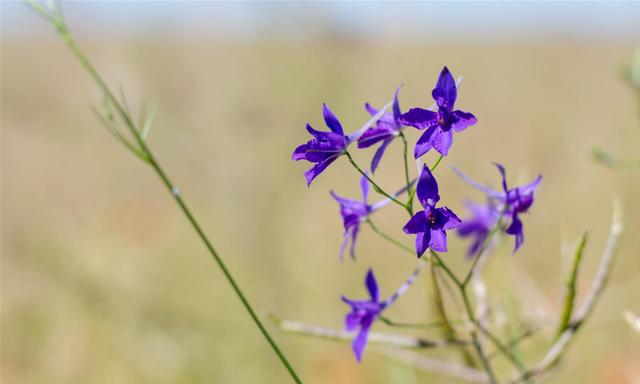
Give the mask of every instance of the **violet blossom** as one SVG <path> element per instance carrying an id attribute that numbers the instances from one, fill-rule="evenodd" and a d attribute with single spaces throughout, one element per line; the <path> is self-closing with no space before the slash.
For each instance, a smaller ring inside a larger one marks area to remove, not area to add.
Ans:
<path id="1" fill-rule="evenodd" d="M 452 75 L 446 66 L 445 66 L 440 73 L 435 87 L 432 92 L 432 96 L 436 102 L 438 110 L 435 112 L 427 109 L 417 108 L 412 108 L 406 113 L 401 115 L 400 120 L 402 124 L 414 127 L 420 130 L 427 129 L 417 141 L 414 153 L 415 158 L 418 158 L 429 151 L 431 148 L 435 148 L 442 156 L 446 156 L 453 142 L 453 131 L 460 132 L 464 130 L 468 127 L 475 124 L 477 120 L 473 114 L 453 109 L 457 96 L 457 88 L 456 83 Z"/>
<path id="2" fill-rule="evenodd" d="M 344 198 L 331 191 L 331 196 L 340 204 L 340 213 L 342 217 L 344 229 L 344 240 L 341 246 L 340 253 L 340 258 L 342 261 L 344 252 L 348 243 L 350 242 L 350 257 L 355 260 L 355 247 L 356 239 L 360 229 L 360 224 L 366 221 L 371 214 L 391 202 L 391 200 L 387 198 L 370 205 L 367 200 L 370 188 L 370 184 L 367 178 L 363 176 L 360 183 L 362 194 L 362 200 L 356 200 Z M 395 197 L 405 192 L 407 187 L 405 186 L 393 195 Z"/>
<path id="3" fill-rule="evenodd" d="M 371 172 L 374 173 L 386 149 L 389 145 L 399 134 L 403 126 L 400 121 L 401 113 L 398 98 L 398 94 L 400 87 L 398 87 L 394 94 L 393 104 L 391 112 L 385 112 L 377 121 L 375 125 L 369 128 L 358 138 L 357 143 L 358 148 L 367 148 L 375 144 L 382 142 L 382 143 L 375 153 L 371 163 Z M 379 111 L 373 107 L 367 102 L 364 107 L 371 116 L 377 115 Z"/>
<path id="4" fill-rule="evenodd" d="M 501 164 L 495 163 L 502 177 L 502 191 L 496 191 L 475 181 L 453 167 L 453 169 L 461 178 L 476 188 L 486 193 L 490 199 L 500 204 L 496 209 L 504 215 L 510 217 L 511 221 L 505 232 L 515 237 L 514 253 L 520 248 L 524 241 L 524 236 L 522 222 L 519 216 L 520 214 L 528 212 L 534 201 L 534 194 L 536 189 L 541 182 L 542 176 L 540 175 L 531 183 L 518 187 L 509 189 L 507 184 L 505 168 Z"/>
<path id="5" fill-rule="evenodd" d="M 340 156 L 345 153 L 347 147 L 350 142 L 349 138 L 345 136 L 341 124 L 337 118 L 327 105 L 323 103 L 323 116 L 326 124 L 329 128 L 330 132 L 317 131 L 308 124 L 306 126 L 307 131 L 314 137 L 306 143 L 299 146 L 295 149 L 292 155 L 292 160 L 306 160 L 316 164 L 311 168 L 303 173 L 308 185 L 333 162 Z"/>
<path id="6" fill-rule="evenodd" d="M 491 202 L 485 205 L 478 204 L 471 202 L 466 203 L 467 208 L 471 211 L 472 217 L 463 221 L 461 225 L 457 229 L 458 236 L 464 237 L 472 237 L 473 240 L 467 252 L 467 257 L 470 258 L 477 254 L 481 249 L 487 238 L 495 226 L 498 220 L 500 215 L 496 208 Z"/>
<path id="7" fill-rule="evenodd" d="M 348 243 L 351 242 L 350 251 L 350 256 L 355 260 L 355 252 L 354 254 L 356 240 L 361 224 L 373 210 L 372 206 L 368 205 L 367 200 L 369 189 L 369 181 L 364 177 L 361 178 L 362 201 L 349 199 L 338 196 L 335 192 L 331 191 L 331 195 L 340 205 L 340 213 L 342 217 L 345 231 L 343 235 L 344 239 L 340 251 L 340 258 L 342 261 L 344 252 Z"/>
<path id="8" fill-rule="evenodd" d="M 460 219 L 447 207 L 439 208 L 434 207 L 440 198 L 438 191 L 438 186 L 436 180 L 427 165 L 424 165 L 419 178 L 416 192 L 418 199 L 425 209 L 416 213 L 406 224 L 403 229 L 406 234 L 416 234 L 416 240 L 415 245 L 417 256 L 421 257 L 428 248 L 440 252 L 447 252 L 447 238 L 446 231 L 457 228 L 461 223 Z"/>
<path id="9" fill-rule="evenodd" d="M 401 287 L 392 295 L 384 301 L 380 301 L 378 285 L 372 270 L 368 270 L 365 280 L 365 284 L 369 293 L 370 299 L 366 300 L 350 300 L 342 295 L 341 300 L 350 306 L 351 310 L 345 317 L 345 327 L 347 331 L 354 331 L 359 330 L 352 344 L 352 349 L 358 362 L 362 360 L 363 353 L 366 346 L 370 329 L 375 320 L 380 316 L 381 312 L 395 302 L 411 285 L 415 280 L 420 270 L 424 267 L 424 263 L 420 263 L 414 271 Z"/>

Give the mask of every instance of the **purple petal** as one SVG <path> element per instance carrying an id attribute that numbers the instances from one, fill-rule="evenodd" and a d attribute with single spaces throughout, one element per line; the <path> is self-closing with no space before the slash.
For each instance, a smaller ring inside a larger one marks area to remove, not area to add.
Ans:
<path id="1" fill-rule="evenodd" d="M 460 132 L 464 130 L 468 127 L 472 125 L 476 124 L 477 120 L 473 114 L 465 112 L 459 110 L 455 110 L 453 114 L 455 121 L 450 127 L 457 132 Z"/>
<path id="2" fill-rule="evenodd" d="M 401 114 L 398 97 L 399 91 L 402 85 L 399 85 L 396 90 L 394 94 L 393 105 L 393 117 L 396 121 L 400 119 Z"/>
<path id="3" fill-rule="evenodd" d="M 319 131 L 315 129 L 308 123 L 306 125 L 306 130 L 315 138 L 319 140 L 321 140 L 325 137 L 326 133 L 326 132 Z"/>
<path id="4" fill-rule="evenodd" d="M 392 141 L 392 139 L 389 139 L 384 141 L 382 145 L 377 149 L 373 157 L 371 164 L 371 172 L 374 173 L 377 168 L 382 157 L 387 148 Z"/>
<path id="5" fill-rule="evenodd" d="M 457 227 L 457 231 L 458 235 L 462 237 L 466 237 L 474 233 L 484 232 L 486 227 L 481 223 L 477 220 L 473 219 L 463 221 L 460 226 Z"/>
<path id="6" fill-rule="evenodd" d="M 350 255 L 353 261 L 354 259 L 355 261 L 355 248 L 356 240 L 359 230 L 359 225 L 354 227 L 353 228 L 350 232 L 351 243 L 350 250 Z"/>
<path id="7" fill-rule="evenodd" d="M 440 128 L 436 125 L 427 129 L 421 136 L 416 143 L 414 151 L 414 158 L 419 158 L 430 150 L 433 146 L 433 142 L 434 134 Z"/>
<path id="8" fill-rule="evenodd" d="M 354 200 L 347 199 L 342 197 L 338 195 L 333 191 L 330 191 L 330 195 L 342 206 L 351 204 L 353 201 Z"/>
<path id="9" fill-rule="evenodd" d="M 487 235 L 480 235 L 482 236 L 477 236 L 470 246 L 467 251 L 466 257 L 469 259 L 473 258 L 474 255 L 479 251 L 481 247 L 484 243 L 487 237 Z"/>
<path id="10" fill-rule="evenodd" d="M 379 294 L 377 282 L 373 272 L 372 269 L 369 269 L 366 276 L 365 282 L 366 286 L 371 298 L 371 301 L 377 303 L 379 300 Z"/>
<path id="11" fill-rule="evenodd" d="M 522 223 L 519 218 L 515 213 L 512 217 L 512 221 L 510 225 L 505 232 L 508 234 L 515 236 L 515 244 L 513 252 L 514 254 L 518 250 L 524 241 L 523 228 Z"/>
<path id="12" fill-rule="evenodd" d="M 499 163 L 494 163 L 494 164 L 498 169 L 501 175 L 502 179 L 502 186 L 505 193 L 509 192 L 508 191 L 507 183 L 506 178 L 506 171 L 504 167 L 504 166 Z"/>
<path id="13" fill-rule="evenodd" d="M 369 147 L 381 141 L 386 140 L 390 138 L 395 136 L 395 132 L 391 131 L 386 127 L 377 126 L 370 128 L 366 131 L 358 138 L 357 145 L 360 149 Z"/>
<path id="14" fill-rule="evenodd" d="M 416 239 L 415 243 L 416 251 L 418 258 L 422 256 L 429 246 L 430 242 L 431 235 L 431 231 L 427 229 L 425 232 L 421 232 L 416 235 Z"/>
<path id="15" fill-rule="evenodd" d="M 462 222 L 456 214 L 448 208 L 444 207 L 439 209 L 440 212 L 446 220 L 443 226 L 443 230 L 447 230 L 454 229 L 460 226 Z"/>
<path id="16" fill-rule="evenodd" d="M 418 108 L 412 108 L 407 112 L 401 115 L 399 119 L 403 125 L 411 126 L 421 130 L 436 125 L 438 121 L 438 117 L 437 113 L 429 110 Z"/>
<path id="17" fill-rule="evenodd" d="M 425 215 L 425 211 L 419 211 L 407 222 L 403 228 L 403 231 L 407 234 L 417 234 L 425 231 L 427 227 L 427 219 Z"/>
<path id="18" fill-rule="evenodd" d="M 378 112 L 378 110 L 373 107 L 370 103 L 366 102 L 365 104 L 365 108 L 368 113 L 373 116 L 377 114 Z"/>
<path id="19" fill-rule="evenodd" d="M 333 112 L 329 108 L 326 104 L 323 103 L 323 114 L 326 125 L 330 128 L 332 132 L 342 135 L 344 134 L 342 127 L 339 121 Z"/>
<path id="20" fill-rule="evenodd" d="M 445 131 L 439 130 L 433 138 L 433 147 L 443 156 L 447 156 L 449 150 L 452 144 L 453 138 L 453 134 L 451 130 Z"/>
<path id="21" fill-rule="evenodd" d="M 361 301 L 348 299 L 348 298 L 342 295 L 341 298 L 342 301 L 347 304 L 351 306 L 352 308 L 353 309 L 360 305 L 363 302 Z"/>
<path id="22" fill-rule="evenodd" d="M 345 329 L 348 331 L 353 331 L 357 329 L 359 325 L 361 317 L 357 312 L 353 311 L 350 311 L 345 317 Z"/>
<path id="23" fill-rule="evenodd" d="M 369 331 L 369 327 L 363 327 L 353 341 L 352 345 L 352 349 L 358 362 L 362 362 L 362 357 L 367 341 Z"/>
<path id="24" fill-rule="evenodd" d="M 532 183 L 519 187 L 518 188 L 520 192 L 520 194 L 525 195 L 527 195 L 533 193 L 540 183 L 542 179 L 542 175 L 539 175 Z"/>
<path id="25" fill-rule="evenodd" d="M 360 182 L 363 200 L 363 203 L 366 204 L 367 202 L 369 191 L 370 190 L 369 183 L 368 179 L 364 176 L 362 176 Z"/>
<path id="26" fill-rule="evenodd" d="M 338 158 L 338 154 L 334 156 L 329 158 L 323 161 L 316 164 L 308 170 L 304 172 L 304 176 L 307 182 L 308 187 L 316 177 L 320 174 L 333 162 Z"/>
<path id="27" fill-rule="evenodd" d="M 429 243 L 429 247 L 433 250 L 439 252 L 447 252 L 447 236 L 445 230 L 430 230 L 431 237 Z"/>
<path id="28" fill-rule="evenodd" d="M 306 153 L 308 148 L 308 144 L 302 144 L 296 148 L 292 154 L 292 160 L 298 161 L 299 160 L 306 160 L 307 158 Z"/>
<path id="29" fill-rule="evenodd" d="M 416 194 L 419 200 L 423 207 L 433 206 L 440 198 L 438 192 L 438 185 L 435 178 L 428 167 L 425 163 L 422 170 L 418 180 Z"/>
<path id="30" fill-rule="evenodd" d="M 500 193 L 495 191 L 488 187 L 477 182 L 468 176 L 463 173 L 458 169 L 454 167 L 450 168 L 461 178 L 466 182 L 477 189 L 485 193 L 491 197 L 497 198 L 501 196 L 504 201 L 504 193 Z"/>
<path id="31" fill-rule="evenodd" d="M 455 81 L 452 75 L 446 66 L 440 72 L 435 89 L 432 91 L 432 95 L 439 107 L 451 110 L 455 103 L 457 96 L 457 89 Z"/>
<path id="32" fill-rule="evenodd" d="M 345 233 L 344 231 L 343 237 L 344 239 L 341 245 L 340 250 L 339 257 L 340 261 L 344 261 L 344 252 L 348 243 L 351 238 L 349 233 L 347 230 Z"/>

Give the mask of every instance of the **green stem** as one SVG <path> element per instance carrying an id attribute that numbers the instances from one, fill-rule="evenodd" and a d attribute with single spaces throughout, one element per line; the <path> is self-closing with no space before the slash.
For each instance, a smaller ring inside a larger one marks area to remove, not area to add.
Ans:
<path id="1" fill-rule="evenodd" d="M 497 347 L 499 351 L 509 359 L 518 370 L 520 374 L 524 375 L 526 373 L 527 369 L 523 362 L 513 353 L 512 353 L 504 343 L 502 343 L 500 339 L 478 322 L 477 325 L 479 330 Z M 527 381 L 525 378 L 525 382 Z"/>
<path id="2" fill-rule="evenodd" d="M 390 236 L 378 228 L 369 217 L 368 219 L 367 217 L 366 221 L 370 226 L 374 232 L 386 240 L 404 250 L 413 255 L 415 254 L 415 250 L 405 245 L 399 241 Z"/>
<path id="3" fill-rule="evenodd" d="M 533 335 L 539 330 L 537 329 L 529 329 L 518 336 L 508 341 L 505 345 L 507 348 L 511 349 L 518 345 L 523 341 Z M 488 354 L 487 357 L 490 360 L 502 352 L 498 349 L 496 349 L 496 350 Z"/>
<path id="4" fill-rule="evenodd" d="M 575 252 L 572 266 L 567 283 L 566 291 L 563 309 L 556 334 L 557 339 L 565 330 L 569 326 L 575 302 L 577 277 L 579 268 L 587 241 L 587 232 L 584 231 L 577 245 Z"/>
<path id="5" fill-rule="evenodd" d="M 520 359 L 512 354 L 496 336 L 487 329 L 477 320 L 466 289 L 467 285 L 464 281 L 460 281 L 456 276 L 441 259 L 437 253 L 432 251 L 433 258 L 438 261 L 438 266 L 442 268 L 445 272 L 459 288 L 464 304 L 467 315 L 472 324 L 481 332 L 487 336 L 496 346 L 500 352 L 506 356 L 521 373 L 526 372 L 526 368 Z M 472 331 L 472 340 L 482 363 L 487 372 L 491 376 L 489 370 L 491 369 L 487 357 L 483 354 L 481 345 L 475 331 Z"/>
<path id="6" fill-rule="evenodd" d="M 406 137 L 401 129 L 399 135 L 403 142 L 403 152 L 404 170 L 408 196 L 408 200 L 406 206 L 410 214 L 413 215 L 413 200 L 412 185 L 410 179 L 408 163 L 408 145 Z"/>
<path id="7" fill-rule="evenodd" d="M 461 292 L 466 310 L 470 320 L 480 332 L 484 334 L 498 349 L 503 354 L 509 359 L 522 375 L 526 372 L 526 368 L 521 360 L 508 350 L 506 346 L 500 341 L 500 339 L 482 325 L 476 318 L 465 287 L 461 285 Z"/>
<path id="8" fill-rule="evenodd" d="M 222 271 L 225 277 L 260 331 L 296 383 L 302 383 L 294 369 L 258 317 L 252 306 L 212 244 L 182 197 L 180 192 L 160 165 L 135 126 L 131 117 L 113 94 L 106 83 L 89 60 L 75 43 L 65 24 L 59 17 L 50 14 L 39 4 L 32 0 L 27 0 L 34 10 L 53 24 L 63 40 L 100 88 L 115 108 L 124 121 L 126 126 L 137 141 L 140 151 L 144 156 L 143 160 L 150 165 L 173 196 L 179 207 L 205 245 L 210 254 Z"/>
<path id="9" fill-rule="evenodd" d="M 436 273 L 436 269 L 437 263 L 434 258 L 430 258 L 431 266 L 430 270 L 431 274 L 431 280 L 433 295 L 433 301 L 437 314 L 443 325 L 442 329 L 444 337 L 448 339 L 458 339 L 458 335 L 449 318 L 445 307 L 441 290 L 438 281 L 438 277 Z M 478 366 L 467 348 L 463 346 L 460 351 L 467 365 L 474 367 Z"/>
<path id="10" fill-rule="evenodd" d="M 457 278 L 457 277 L 440 258 L 437 252 L 430 250 L 432 257 L 438 262 L 438 266 L 444 270 L 445 272 L 458 287 L 459 289 L 462 285 L 461 281 Z"/>
<path id="11" fill-rule="evenodd" d="M 379 319 L 388 326 L 402 328 L 428 329 L 431 328 L 441 328 L 445 325 L 441 321 L 426 323 L 411 323 L 397 322 L 382 316 L 380 316 Z M 454 319 L 449 321 L 452 323 L 462 325 L 464 321 L 457 319 L 458 320 Z"/>
<path id="12" fill-rule="evenodd" d="M 443 155 L 439 155 L 439 156 L 435 163 L 430 169 L 431 172 L 435 171 L 435 170 L 441 162 L 442 161 L 444 157 Z"/>
<path id="13" fill-rule="evenodd" d="M 390 194 L 383 190 L 367 173 L 360 168 L 354 160 L 349 152 L 345 150 L 345 154 L 349 161 L 359 173 L 367 179 L 372 186 L 375 191 L 383 195 L 395 203 L 404 208 L 408 210 L 408 207 L 403 203 L 398 200 Z"/>
<path id="14" fill-rule="evenodd" d="M 465 287 L 467 286 L 483 253 L 489 245 L 493 237 L 498 231 L 501 227 L 504 210 L 500 214 L 499 218 L 487 236 L 484 240 L 481 246 L 476 253 L 476 255 L 468 272 L 465 277 L 462 281 L 462 286 Z"/>
<path id="15" fill-rule="evenodd" d="M 474 347 L 487 374 L 491 383 L 496 384 L 498 383 L 492 368 L 486 356 L 480 343 L 479 339 L 475 330 L 474 329 L 471 333 L 472 340 Z"/>

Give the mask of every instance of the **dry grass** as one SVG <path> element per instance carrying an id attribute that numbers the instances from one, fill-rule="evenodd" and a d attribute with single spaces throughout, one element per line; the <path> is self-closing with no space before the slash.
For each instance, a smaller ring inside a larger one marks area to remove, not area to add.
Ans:
<path id="1" fill-rule="evenodd" d="M 577 44 L 572 42 L 433 46 L 413 43 L 347 41 L 329 37 L 309 43 L 201 41 L 142 41 L 80 42 L 112 84 L 122 84 L 134 109 L 140 97 L 159 97 L 162 104 L 149 140 L 258 309 L 313 323 L 340 327 L 345 308 L 338 295 L 363 293 L 361 278 L 369 265 L 378 271 L 384 293 L 393 291 L 416 262 L 364 232 L 360 240 L 357 263 L 337 261 L 341 230 L 335 202 L 327 195 L 330 187 L 345 195 L 357 193 L 356 175 L 342 160 L 306 189 L 302 173 L 307 164 L 290 162 L 291 149 L 306 139 L 305 121 L 321 127 L 320 104 L 325 100 L 351 130 L 367 119 L 361 104 L 367 100 L 378 105 L 389 100 L 397 83 L 405 83 L 400 99 L 403 107 L 428 104 L 428 94 L 439 68 L 446 63 L 456 75 L 465 75 L 459 106 L 478 115 L 479 124 L 458 137 L 446 165 L 455 165 L 478 179 L 496 184 L 497 176 L 490 161 L 506 163 L 513 179 L 526 182 L 540 172 L 545 176 L 533 213 L 525 219 L 527 241 L 521 252 L 511 259 L 507 243 L 490 266 L 490 284 L 497 301 L 514 304 L 528 312 L 539 308 L 557 311 L 567 260 L 561 253 L 562 245 L 575 240 L 584 227 L 592 232 L 579 285 L 583 293 L 605 241 L 612 197 L 619 194 L 625 203 L 628 232 L 610 285 L 592 319 L 578 337 L 556 383 L 625 383 L 640 375 L 640 339 L 624 322 L 625 309 L 638 310 L 640 229 L 640 172 L 613 171 L 593 163 L 588 156 L 592 146 L 600 145 L 625 157 L 637 156 L 640 134 L 633 95 L 620 80 L 616 69 L 632 55 L 633 46 L 612 42 Z M 287 382 L 286 374 L 250 322 L 220 274 L 153 174 L 119 146 L 98 124 L 87 106 L 100 102 L 96 88 L 53 35 L 40 41 L 2 42 L 2 378 L 8 383 L 60 383 Z M 361 366 L 354 363 L 348 346 L 275 333 L 309 383 L 411 383 L 428 377 L 369 352 Z M 424 280 L 391 310 L 388 317 L 419 321 L 433 318 Z M 461 213 L 464 197 L 481 197 L 442 166 L 438 174 L 445 203 Z M 379 171 L 383 185 L 397 185 L 402 182 L 400 151 L 396 145 Z M 466 269 L 462 254 L 466 244 L 454 240 L 448 257 L 457 270 Z M 385 214 L 385 227 L 400 238 L 401 211 Z M 544 341 L 527 344 L 537 357 L 546 345 Z M 536 283 L 535 290 L 521 275 Z M 358 155 L 367 162 L 370 152 Z"/>

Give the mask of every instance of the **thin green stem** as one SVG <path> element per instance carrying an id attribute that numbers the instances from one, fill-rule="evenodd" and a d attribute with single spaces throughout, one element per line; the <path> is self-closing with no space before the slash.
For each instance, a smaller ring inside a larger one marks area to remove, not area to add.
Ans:
<path id="1" fill-rule="evenodd" d="M 500 339 L 482 325 L 476 318 L 467 293 L 466 288 L 463 284 L 461 287 L 461 292 L 466 310 L 470 320 L 478 330 L 482 333 L 497 347 L 499 351 L 507 357 L 522 375 L 526 372 L 526 368 L 521 360 L 508 350 L 506 346 L 500 341 Z"/>
<path id="2" fill-rule="evenodd" d="M 441 328 L 445 325 L 441 321 L 425 323 L 411 323 L 397 322 L 382 316 L 380 316 L 379 319 L 388 326 L 402 328 L 428 329 L 433 328 Z M 454 319 L 449 322 L 461 325 L 465 323 L 459 319 Z"/>
<path id="3" fill-rule="evenodd" d="M 579 240 L 575 250 L 572 266 L 566 285 L 566 291 L 563 309 L 557 330 L 556 337 L 557 339 L 569 325 L 571 320 L 575 303 L 576 289 L 577 277 L 579 268 L 587 241 L 587 233 L 585 230 Z"/>
<path id="4" fill-rule="evenodd" d="M 480 359 L 481 363 L 487 374 L 491 383 L 496 384 L 498 383 L 492 368 L 489 361 L 486 356 L 480 343 L 479 339 L 475 330 L 472 330 L 471 335 L 473 344 Z"/>
<path id="5" fill-rule="evenodd" d="M 500 213 L 499 218 L 487 236 L 484 240 L 481 246 L 476 253 L 476 255 L 468 272 L 465 277 L 462 281 L 462 286 L 466 287 L 469 282 L 482 255 L 486 249 L 489 245 L 494 236 L 502 226 L 502 219 L 504 211 Z"/>
<path id="6" fill-rule="evenodd" d="M 442 161 L 444 157 L 443 155 L 439 155 L 438 159 L 436 161 L 432 167 L 430 169 L 431 172 L 435 171 L 435 170 L 441 162 Z"/>
<path id="7" fill-rule="evenodd" d="M 540 329 L 529 329 L 518 336 L 508 341 L 505 345 L 508 348 L 513 348 L 521 343 L 521 342 L 535 334 Z M 490 360 L 499 355 L 502 352 L 498 349 L 488 353 L 487 358 Z"/>
<path id="8" fill-rule="evenodd" d="M 510 360 L 518 370 L 520 374 L 524 374 L 527 370 L 526 366 L 524 364 L 515 354 L 511 352 L 505 344 L 501 342 L 501 340 L 491 332 L 482 325 L 481 323 L 477 322 L 478 329 L 498 348 L 498 350 Z"/>
<path id="9" fill-rule="evenodd" d="M 486 355 L 483 350 L 482 345 L 478 336 L 476 330 L 472 330 L 471 333 L 473 343 L 476 350 L 483 366 L 487 372 L 492 383 L 496 383 L 497 382 L 492 370 L 490 363 Z M 478 328 L 480 327 L 480 323 L 476 320 L 474 312 L 469 299 L 464 285 L 459 284 L 460 291 L 462 295 L 466 311 L 469 318 L 472 323 Z"/>
<path id="10" fill-rule="evenodd" d="M 177 204 L 192 226 L 223 273 L 225 277 L 260 331 L 296 383 L 302 383 L 296 372 L 257 315 L 254 309 L 205 233 L 182 197 L 180 192 L 160 165 L 144 140 L 141 132 L 137 130 L 130 115 L 116 98 L 106 83 L 89 60 L 75 43 L 64 22 L 58 17 L 49 13 L 38 3 L 32 0 L 27 0 L 34 10 L 52 23 L 68 47 L 98 85 L 115 108 L 139 146 L 139 150 L 144 156 L 143 160 L 150 165 L 170 192 Z"/>
<path id="11" fill-rule="evenodd" d="M 438 266 L 444 270 L 445 272 L 458 287 L 459 288 L 461 288 L 462 284 L 460 280 L 458 278 L 449 268 L 442 260 L 439 256 L 437 252 L 430 250 L 432 257 L 438 262 Z"/>
<path id="12" fill-rule="evenodd" d="M 385 191 L 357 164 L 348 151 L 345 151 L 345 155 L 346 155 L 349 161 L 358 172 L 367 179 L 372 186 L 375 191 L 383 195 L 395 203 L 404 208 L 408 210 L 408 207 L 390 194 Z"/>
<path id="13" fill-rule="evenodd" d="M 395 245 L 413 255 L 415 254 L 415 250 L 405 245 L 399 241 L 390 236 L 378 228 L 369 217 L 368 219 L 367 217 L 366 221 L 370 226 L 374 232 L 389 242 Z"/>
<path id="14" fill-rule="evenodd" d="M 432 286 L 433 300 L 437 315 L 443 324 L 442 330 L 444 336 L 448 339 L 458 339 L 458 334 L 456 330 L 449 319 L 444 302 L 443 297 L 438 280 L 438 276 L 436 273 L 436 269 L 437 263 L 434 258 L 431 258 L 431 269 L 430 267 L 431 276 L 430 281 Z M 468 349 L 463 346 L 460 351 L 467 365 L 474 367 L 477 367 L 476 363 Z"/>
<path id="15" fill-rule="evenodd" d="M 412 185 L 410 179 L 408 161 L 408 145 L 406 137 L 401 129 L 399 135 L 403 142 L 403 157 L 405 178 L 407 189 L 408 196 L 408 200 L 406 206 L 410 214 L 413 215 L 413 202 Z"/>
<path id="16" fill-rule="evenodd" d="M 466 290 L 467 286 L 464 282 L 459 280 L 456 276 L 441 259 L 436 252 L 431 251 L 432 257 L 437 260 L 438 264 L 458 287 L 462 296 L 465 308 L 470 321 L 478 330 L 487 336 L 498 349 L 502 353 L 508 358 L 521 373 L 526 371 L 526 368 L 520 359 L 512 354 L 496 336 L 487 329 L 476 319 L 474 310 L 471 304 L 468 294 Z M 488 374 L 491 376 L 489 372 L 491 368 L 485 355 L 482 355 L 482 348 L 478 338 L 474 331 L 472 331 L 472 340 L 481 361 Z"/>

